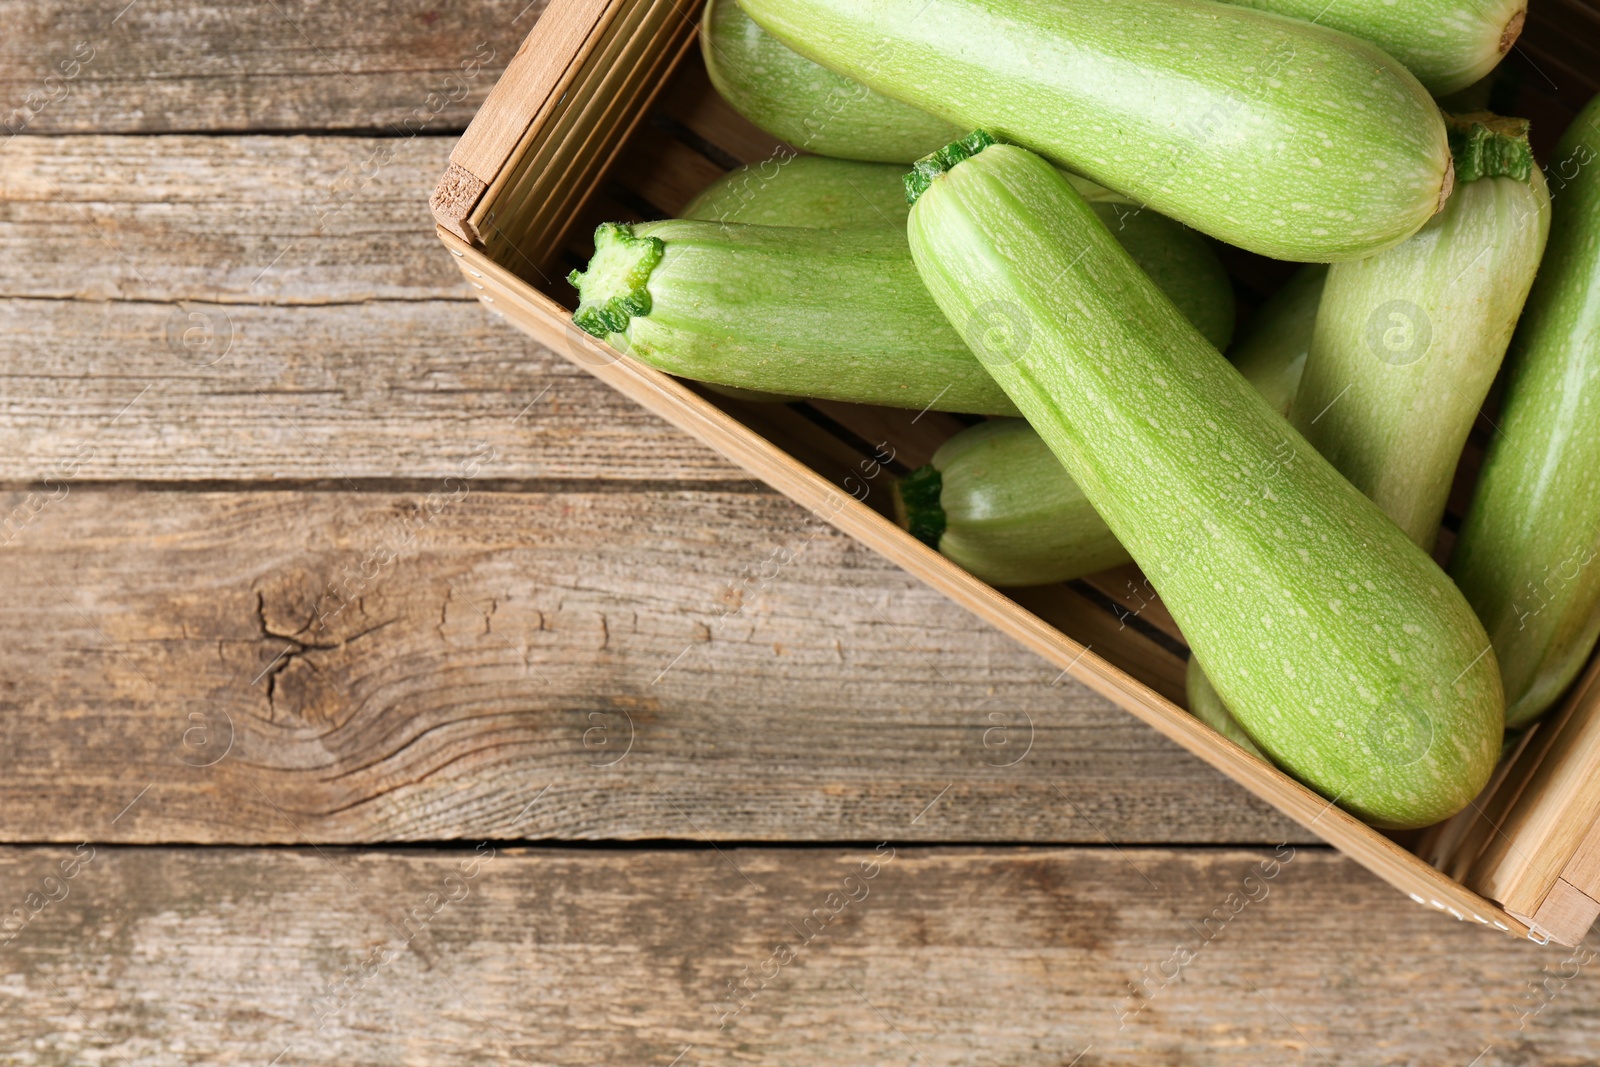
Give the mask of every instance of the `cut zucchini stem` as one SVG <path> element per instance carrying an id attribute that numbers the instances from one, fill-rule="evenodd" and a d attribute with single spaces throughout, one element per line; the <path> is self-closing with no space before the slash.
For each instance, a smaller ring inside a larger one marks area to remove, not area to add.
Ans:
<path id="1" fill-rule="evenodd" d="M 1484 178 L 1508 177 L 1529 182 L 1535 163 L 1528 137 L 1529 123 L 1526 119 L 1497 116 L 1486 111 L 1458 116 L 1445 115 L 1447 134 L 1455 169 L 1455 182 L 1459 186 Z"/>
<path id="2" fill-rule="evenodd" d="M 595 233 L 595 252 L 587 271 L 572 271 L 567 280 L 580 291 L 580 303 L 572 321 L 583 330 L 601 339 L 626 330 L 634 315 L 648 315 L 653 306 L 648 284 L 651 274 L 664 255 L 665 245 L 660 238 L 636 235 L 630 225 L 605 222 Z"/>
<path id="3" fill-rule="evenodd" d="M 933 302 L 914 268 L 903 227 L 832 230 L 664 219 L 631 226 L 608 224 L 596 231 L 596 254 L 588 270 L 570 277 L 581 294 L 575 324 L 637 360 L 680 378 L 779 395 L 990 415 L 1016 414 L 1016 409 Z"/>
<path id="4" fill-rule="evenodd" d="M 908 204 L 915 205 L 923 193 L 938 179 L 958 164 L 977 155 L 985 149 L 1001 142 L 989 132 L 980 128 L 963 138 L 949 144 L 917 161 L 910 172 L 905 176 L 906 198 Z"/>

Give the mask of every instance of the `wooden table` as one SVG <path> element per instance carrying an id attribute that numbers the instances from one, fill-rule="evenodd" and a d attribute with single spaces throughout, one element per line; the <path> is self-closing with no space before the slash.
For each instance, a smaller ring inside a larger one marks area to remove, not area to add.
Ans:
<path id="1" fill-rule="evenodd" d="M 0 1064 L 1149 1064 L 1600 1063 L 1590 956 L 1516 942 L 1412 905 L 1141 725 L 481 310 L 432 235 L 425 201 L 457 136 L 542 7 L 474 0 L 453 4 L 41 0 L 0 3 L 0 110 L 18 135 L 0 150 L 0 785 Z"/>

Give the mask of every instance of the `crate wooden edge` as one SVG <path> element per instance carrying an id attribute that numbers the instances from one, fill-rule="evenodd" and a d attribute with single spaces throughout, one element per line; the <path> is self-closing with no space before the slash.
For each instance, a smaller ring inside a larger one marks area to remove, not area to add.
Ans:
<path id="1" fill-rule="evenodd" d="M 563 94 L 611 19 L 630 0 L 552 0 L 533 26 L 452 151 L 449 167 L 429 201 L 436 223 L 466 240 L 478 239 L 470 220 L 508 165 L 524 151 L 550 113 L 547 103 Z"/>
<path id="2" fill-rule="evenodd" d="M 1535 914 L 1552 894 L 1558 893 L 1574 904 L 1571 893 L 1583 893 L 1592 899 L 1600 889 L 1594 874 L 1597 820 L 1600 816 L 1600 656 L 1594 657 L 1561 706 L 1547 717 L 1525 756 L 1525 783 L 1473 863 L 1464 882 L 1502 902 L 1513 913 Z"/>
<path id="3" fill-rule="evenodd" d="M 1593 773 L 1600 736 L 1600 657 L 1597 653 L 1558 708 L 1530 731 L 1470 808 L 1430 832 L 1430 841 L 1419 842 L 1418 853 L 1446 873 L 1564 945 L 1580 943 L 1600 913 L 1600 776 Z"/>
<path id="4" fill-rule="evenodd" d="M 639 126 L 697 40 L 699 24 L 685 16 L 674 0 L 658 0 L 658 5 L 669 9 L 659 35 L 670 43 L 648 64 L 634 63 L 621 84 L 613 87 L 619 96 L 609 106 L 633 117 L 615 125 L 608 136 L 601 136 L 595 158 L 579 165 L 577 169 L 591 172 L 590 186 L 615 165 Z M 499 198 L 514 185 L 520 190 L 529 177 L 525 172 L 540 142 L 536 136 L 521 141 L 466 222 L 468 226 L 483 237 L 478 243 L 486 249 L 499 242 L 514 248 L 514 242 L 497 221 Z M 570 206 L 572 210 L 555 214 L 550 245 L 557 248 L 564 243 L 587 196 L 581 184 L 563 194 L 565 201 L 550 198 L 558 206 Z M 574 84 L 553 111 L 564 102 L 569 111 L 589 86 Z M 597 36 L 624 22 L 621 15 L 596 28 Z M 560 117 L 552 114 L 548 120 L 541 120 L 535 127 L 547 129 L 560 125 Z M 670 20 L 675 14 L 681 22 L 675 27 Z M 495 232 L 492 239 L 484 232 L 486 227 Z M 564 180 L 572 176 L 565 172 L 559 176 Z"/>
<path id="5" fill-rule="evenodd" d="M 537 341 L 571 360 L 642 406 L 705 443 L 768 484 L 890 560 L 1234 780 L 1421 904 L 1522 937 L 1549 941 L 1526 922 L 1456 882 L 1314 792 L 1251 755 L 986 584 L 971 576 L 876 512 L 800 464 L 671 377 L 621 354 L 571 325 L 569 311 L 441 225 L 437 232 L 486 306 Z"/>

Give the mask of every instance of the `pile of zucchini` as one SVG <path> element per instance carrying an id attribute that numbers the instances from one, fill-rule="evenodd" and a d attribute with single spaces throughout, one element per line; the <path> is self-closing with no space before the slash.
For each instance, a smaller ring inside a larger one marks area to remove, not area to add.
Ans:
<path id="1" fill-rule="evenodd" d="M 1524 0 L 1237 0 L 709 0 L 700 37 L 712 82 L 740 113 L 802 151 L 726 175 L 671 221 L 601 226 L 588 269 L 574 274 L 577 325 L 657 368 L 753 399 L 818 398 L 960 413 L 973 422 L 895 489 L 901 524 L 971 573 L 999 587 L 1057 583 L 1135 561 L 1156 588 L 1190 644 L 1190 709 L 1222 734 L 1380 828 L 1426 827 L 1460 811 L 1488 782 L 1507 730 L 1535 722 L 1575 680 L 1600 626 L 1600 340 L 1600 98 L 1588 105 L 1542 170 L 1522 120 L 1485 113 L 1446 114 L 1434 100 L 1488 76 L 1522 28 Z M 1235 296 L 1221 246 L 1304 265 L 1235 332 Z M 1495 432 L 1453 547 L 1435 543 L 1470 430 L 1481 417 Z"/>

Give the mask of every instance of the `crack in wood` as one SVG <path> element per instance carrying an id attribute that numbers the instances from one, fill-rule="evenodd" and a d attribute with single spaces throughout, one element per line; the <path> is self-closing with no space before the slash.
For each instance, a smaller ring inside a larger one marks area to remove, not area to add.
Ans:
<path id="1" fill-rule="evenodd" d="M 255 614 L 261 641 L 275 640 L 285 642 L 286 646 L 258 677 L 266 682 L 265 692 L 270 722 L 277 722 L 277 679 L 295 662 L 304 662 L 307 668 L 321 674 L 320 668 L 311 658 L 311 653 L 338 651 L 371 634 L 388 627 L 398 620 L 392 619 L 378 623 L 349 636 L 326 643 L 305 640 L 300 637 L 322 621 L 313 607 L 305 625 L 291 634 L 273 630 L 267 619 L 265 593 L 255 590 Z M 364 601 L 358 598 L 355 602 L 359 614 L 364 615 Z"/>

